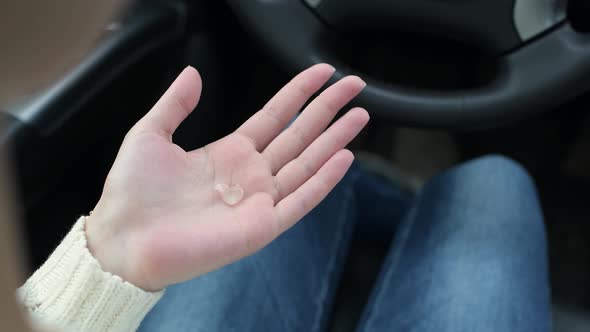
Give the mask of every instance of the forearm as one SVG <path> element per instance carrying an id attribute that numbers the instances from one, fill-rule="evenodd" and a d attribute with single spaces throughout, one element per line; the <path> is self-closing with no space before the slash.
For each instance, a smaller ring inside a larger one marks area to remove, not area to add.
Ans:
<path id="1" fill-rule="evenodd" d="M 114 275 L 103 271 L 99 263 L 88 250 L 84 228 L 86 218 L 82 216 L 48 259 L 26 282 L 17 292 L 19 299 L 30 314 L 33 321 L 65 330 L 84 331 L 134 331 L 148 312 L 162 296 L 163 291 L 152 293 L 144 291 Z"/>

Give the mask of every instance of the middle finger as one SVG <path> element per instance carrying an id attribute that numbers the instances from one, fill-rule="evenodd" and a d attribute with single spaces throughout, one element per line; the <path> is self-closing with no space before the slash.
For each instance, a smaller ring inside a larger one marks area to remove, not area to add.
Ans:
<path id="1" fill-rule="evenodd" d="M 359 94 L 366 85 L 364 81 L 356 76 L 349 76 L 344 78 L 328 88 L 309 104 L 293 124 L 285 130 L 268 145 L 261 154 L 269 161 L 273 175 L 277 173 L 282 167 L 295 158 L 323 132 L 341 108 L 348 104 L 351 100 Z"/>

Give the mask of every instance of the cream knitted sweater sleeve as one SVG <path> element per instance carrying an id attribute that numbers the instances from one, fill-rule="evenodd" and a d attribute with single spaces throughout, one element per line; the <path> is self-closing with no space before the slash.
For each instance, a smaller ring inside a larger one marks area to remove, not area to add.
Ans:
<path id="1" fill-rule="evenodd" d="M 87 249 L 85 226 L 86 217 L 81 217 L 44 264 L 16 291 L 20 301 L 29 313 L 35 325 L 47 327 L 60 331 L 135 331 L 144 317 L 161 297 L 164 292 L 148 293 L 116 276 L 102 270 L 98 262 Z"/>

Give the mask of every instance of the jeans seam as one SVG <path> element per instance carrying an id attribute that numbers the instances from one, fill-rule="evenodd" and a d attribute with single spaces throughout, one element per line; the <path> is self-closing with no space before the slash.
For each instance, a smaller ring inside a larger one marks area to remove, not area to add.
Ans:
<path id="1" fill-rule="evenodd" d="M 321 323 L 321 317 L 323 316 L 325 309 L 325 303 L 328 295 L 328 291 L 331 279 L 330 277 L 335 269 L 336 261 L 338 258 L 337 254 L 341 248 L 340 248 L 343 241 L 344 229 L 346 223 L 343 219 L 347 217 L 350 206 L 349 202 L 351 201 L 354 192 L 351 187 L 346 193 L 347 195 L 344 200 L 345 202 L 342 212 L 339 216 L 339 220 L 338 225 L 339 225 L 337 238 L 333 247 L 330 251 L 330 260 L 328 263 L 328 268 L 320 289 L 319 301 L 317 302 L 320 304 L 313 322 L 311 331 L 319 331 Z M 353 182 L 352 186 L 354 186 L 354 181 Z M 356 180 L 355 176 L 353 180 Z"/>
<path id="2" fill-rule="evenodd" d="M 386 273 L 383 277 L 383 285 L 381 285 L 370 308 L 370 312 L 368 312 L 368 317 L 364 325 L 363 330 L 368 329 L 370 326 L 375 316 L 373 314 L 374 309 L 378 307 L 381 300 L 383 296 L 384 292 L 389 286 L 391 282 L 392 278 L 392 274 L 396 271 L 400 261 L 403 250 L 414 228 L 415 223 L 417 218 L 415 216 L 417 208 L 412 208 L 408 216 L 410 219 L 409 224 L 405 232 L 400 235 L 400 240 L 399 249 L 393 253 L 394 257 L 392 258 L 392 262 L 389 267 L 386 267 Z M 393 245 L 395 246 L 395 242 Z"/>

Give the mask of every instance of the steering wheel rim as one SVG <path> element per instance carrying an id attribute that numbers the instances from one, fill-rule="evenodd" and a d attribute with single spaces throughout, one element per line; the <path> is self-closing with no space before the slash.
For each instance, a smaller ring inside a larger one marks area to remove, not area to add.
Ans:
<path id="1" fill-rule="evenodd" d="M 463 130 L 485 128 L 501 125 L 556 106 L 568 99 L 577 96 L 590 87 L 590 36 L 577 33 L 567 22 L 561 22 L 545 33 L 508 50 L 509 43 L 496 43 L 502 53 L 499 59 L 499 72 L 492 81 L 481 87 L 447 92 L 423 90 L 386 84 L 366 77 L 368 85 L 355 102 L 378 116 L 405 125 L 421 127 L 432 127 Z M 336 57 L 317 44 L 315 37 L 328 34 L 326 24 L 301 0 L 227 0 L 240 20 L 268 49 L 273 56 L 290 72 L 296 72 L 321 61 L 334 64 L 337 69 L 333 81 L 351 74 L 364 75 L 341 65 Z"/>

